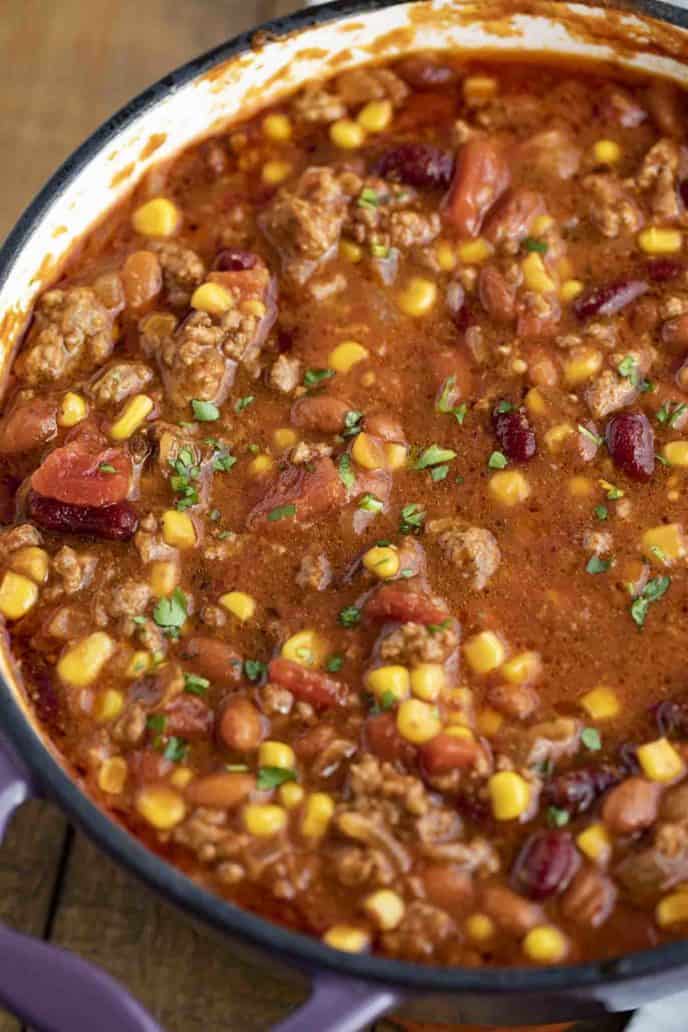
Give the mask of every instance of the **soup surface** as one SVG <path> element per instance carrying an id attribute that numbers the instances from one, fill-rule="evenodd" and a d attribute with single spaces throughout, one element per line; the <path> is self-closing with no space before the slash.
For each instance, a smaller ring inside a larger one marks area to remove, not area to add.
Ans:
<path id="1" fill-rule="evenodd" d="M 687 474 L 688 466 L 688 162 L 686 98 L 667 82 L 615 79 L 607 68 L 501 63 L 419 54 L 390 67 L 355 68 L 159 166 L 78 248 L 60 280 L 40 297 L 15 365 L 0 425 L 1 609 L 27 695 L 84 788 L 131 831 L 204 884 L 246 908 L 317 936 L 337 948 L 453 965 L 573 962 L 642 948 L 685 933 L 688 914 Z"/>

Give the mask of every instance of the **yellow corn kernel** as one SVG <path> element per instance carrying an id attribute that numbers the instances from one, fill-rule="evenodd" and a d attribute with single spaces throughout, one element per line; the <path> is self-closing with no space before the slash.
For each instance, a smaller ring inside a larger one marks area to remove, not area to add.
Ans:
<path id="1" fill-rule="evenodd" d="M 447 241 L 442 240 L 437 243 L 435 251 L 436 260 L 441 271 L 453 271 L 457 264 L 457 256 L 455 251 L 451 244 Z"/>
<path id="2" fill-rule="evenodd" d="M 663 449 L 663 455 L 671 466 L 684 467 L 688 467 L 688 441 L 674 441 L 666 444 Z"/>
<path id="3" fill-rule="evenodd" d="M 185 789 L 195 776 L 193 770 L 187 767 L 179 766 L 174 770 L 169 779 L 171 784 L 176 788 Z"/>
<path id="4" fill-rule="evenodd" d="M 287 812 L 283 807 L 273 804 L 263 804 L 253 803 L 245 806 L 243 812 L 243 820 L 246 830 L 253 836 L 262 838 L 275 836 L 287 826 Z"/>
<path id="5" fill-rule="evenodd" d="M 540 674 L 542 666 L 539 654 L 534 651 L 524 651 L 514 656 L 503 665 L 500 672 L 503 677 L 511 684 L 522 684 L 534 681 Z"/>
<path id="6" fill-rule="evenodd" d="M 600 352 L 590 347 L 583 346 L 572 350 L 571 357 L 564 365 L 564 375 L 567 385 L 571 387 L 585 382 L 597 374 L 601 368 L 603 362 L 603 358 Z"/>
<path id="7" fill-rule="evenodd" d="M 555 452 L 559 450 L 566 439 L 574 433 L 573 427 L 570 424 L 565 423 L 558 424 L 550 428 L 544 435 L 545 444 L 550 452 Z"/>
<path id="8" fill-rule="evenodd" d="M 401 310 L 407 315 L 413 317 L 420 317 L 429 313 L 436 303 L 437 297 L 437 288 L 435 283 L 422 277 L 412 277 L 398 296 L 398 303 Z"/>
<path id="9" fill-rule="evenodd" d="M 261 177 L 263 182 L 269 185 L 277 185 L 287 179 L 292 170 L 292 164 L 286 160 L 273 159 L 264 164 L 261 171 Z"/>
<path id="10" fill-rule="evenodd" d="M 594 721 L 610 719 L 618 715 L 620 711 L 620 705 L 618 697 L 612 689 L 601 685 L 594 688 L 582 696 L 579 701 L 584 710 Z"/>
<path id="11" fill-rule="evenodd" d="M 473 76 L 468 76 L 463 82 L 463 93 L 465 101 L 469 104 L 473 105 L 485 103 L 497 96 L 498 86 L 497 80 L 491 77 L 480 75 Z"/>
<path id="12" fill-rule="evenodd" d="M 123 693 L 115 689 L 107 689 L 98 696 L 94 705 L 93 714 L 96 720 L 100 723 L 107 723 L 117 718 L 123 710 L 124 704 L 124 698 Z"/>
<path id="13" fill-rule="evenodd" d="M 480 264 L 489 258 L 492 254 L 494 249 L 490 243 L 481 237 L 477 239 L 463 242 L 457 246 L 457 254 L 459 259 L 462 263 L 467 265 Z"/>
<path id="14" fill-rule="evenodd" d="M 186 814 L 186 806 L 182 797 L 173 789 L 167 786 L 158 784 L 144 787 L 138 794 L 135 803 L 138 813 L 151 825 L 159 831 L 168 831 L 183 820 Z"/>
<path id="15" fill-rule="evenodd" d="M 645 555 L 661 565 L 679 560 L 685 557 L 687 553 L 685 536 L 681 524 L 672 523 L 659 525 L 644 532 L 642 539 L 642 550 Z"/>
<path id="16" fill-rule="evenodd" d="M 390 931 L 399 925 L 405 914 L 405 902 L 395 891 L 388 889 L 380 889 L 367 896 L 363 902 L 363 908 L 368 916 L 374 921 L 378 928 L 384 931 Z"/>
<path id="17" fill-rule="evenodd" d="M 225 313 L 234 307 L 234 295 L 220 283 L 206 282 L 197 287 L 192 296 L 190 304 L 194 309 L 218 316 Z"/>
<path id="18" fill-rule="evenodd" d="M 273 436 L 273 440 L 275 447 L 282 451 L 287 449 L 295 445 L 298 439 L 297 433 L 293 429 L 286 427 L 275 429 Z"/>
<path id="19" fill-rule="evenodd" d="M 258 761 L 260 767 L 276 767 L 290 770 L 294 769 L 296 760 L 294 750 L 285 742 L 267 740 L 262 743 L 259 748 Z"/>
<path id="20" fill-rule="evenodd" d="M 484 707 L 478 711 L 476 718 L 476 725 L 480 734 L 489 737 L 498 734 L 504 722 L 504 717 L 500 712 L 490 707 Z"/>
<path id="21" fill-rule="evenodd" d="M 520 358 L 514 358 L 511 363 L 511 369 L 515 374 L 520 375 L 524 374 L 528 369 L 528 365 L 526 361 Z"/>
<path id="22" fill-rule="evenodd" d="M 541 393 L 537 388 L 531 388 L 528 392 L 525 399 L 525 403 L 528 410 L 532 415 L 541 416 L 546 414 L 547 408 L 546 402 Z"/>
<path id="23" fill-rule="evenodd" d="M 299 784 L 294 781 L 288 781 L 279 787 L 278 793 L 280 801 L 285 808 L 289 810 L 295 808 L 300 805 L 303 800 L 305 794 L 303 789 Z"/>
<path id="24" fill-rule="evenodd" d="M 478 674 L 485 674 L 501 666 L 505 658 L 505 649 L 499 637 L 493 632 L 488 630 L 479 633 L 471 637 L 464 643 L 463 650 L 467 661 L 472 670 Z"/>
<path id="25" fill-rule="evenodd" d="M 683 924 L 688 922 L 688 891 L 685 889 L 681 889 L 664 897 L 657 905 L 655 912 L 655 918 L 657 923 L 660 927 L 665 928 L 678 924 Z"/>
<path id="26" fill-rule="evenodd" d="M 338 950 L 351 953 L 358 953 L 363 952 L 370 947 L 370 935 L 366 930 L 349 925 L 339 924 L 331 927 L 323 936 L 323 942 L 327 945 Z"/>
<path id="27" fill-rule="evenodd" d="M 552 291 L 556 288 L 554 282 L 547 272 L 540 254 L 536 252 L 530 252 L 523 260 L 521 264 L 525 285 L 531 290 L 538 293 L 547 293 Z"/>
<path id="28" fill-rule="evenodd" d="M 439 663 L 421 663 L 412 669 L 410 673 L 410 684 L 411 692 L 415 697 L 428 702 L 434 702 L 441 696 L 446 687 L 446 677 L 443 665 Z"/>
<path id="29" fill-rule="evenodd" d="M 336 346 L 330 353 L 328 357 L 328 366 L 339 373 L 348 373 L 353 366 L 369 358 L 369 351 L 359 343 L 351 340 L 346 340 Z"/>
<path id="30" fill-rule="evenodd" d="M 517 471 L 501 471 L 494 474 L 489 481 L 489 490 L 493 497 L 502 504 L 512 507 L 526 500 L 530 494 L 530 488 L 524 475 Z"/>
<path id="31" fill-rule="evenodd" d="M 339 256 L 353 264 L 361 263 L 363 257 L 363 251 L 362 247 L 353 241 L 344 239 L 340 241 L 339 250 Z"/>
<path id="32" fill-rule="evenodd" d="M 250 595 L 240 591 L 233 591 L 222 595 L 219 599 L 220 604 L 242 622 L 246 622 L 254 616 L 256 608 L 256 603 L 254 598 Z"/>
<path id="33" fill-rule="evenodd" d="M 563 960 L 568 950 L 567 939 L 559 929 L 551 925 L 540 925 L 530 930 L 523 941 L 523 951 L 530 960 L 543 964 L 556 964 Z"/>
<path id="34" fill-rule="evenodd" d="M 362 386 L 366 387 L 370 387 L 376 382 L 377 378 L 375 372 L 371 370 L 367 370 L 367 371 L 363 373 L 360 379 Z"/>
<path id="35" fill-rule="evenodd" d="M 402 468 L 406 465 L 408 454 L 407 446 L 398 442 L 385 442 L 383 445 L 383 450 L 386 468 L 391 471 Z"/>
<path id="36" fill-rule="evenodd" d="M 551 215 L 545 214 L 537 215 L 532 223 L 531 230 L 532 235 L 538 237 L 546 233 L 554 224 L 554 220 Z"/>
<path id="37" fill-rule="evenodd" d="M 477 943 L 483 943 L 489 940 L 494 936 L 495 930 L 495 926 L 493 921 L 488 915 L 481 913 L 476 913 L 468 917 L 465 923 L 465 927 L 466 933 L 471 940 Z"/>
<path id="38" fill-rule="evenodd" d="M 335 804 L 333 799 L 329 794 L 320 792 L 310 794 L 306 801 L 300 828 L 302 836 L 311 839 L 319 839 L 325 835 L 335 810 Z"/>
<path id="39" fill-rule="evenodd" d="M 98 772 L 97 780 L 98 786 L 102 791 L 108 794 L 120 794 L 123 790 L 126 782 L 128 770 L 126 760 L 119 756 L 106 759 L 101 766 Z"/>
<path id="40" fill-rule="evenodd" d="M 567 279 L 561 286 L 559 293 L 560 300 L 566 303 L 572 301 L 582 293 L 584 289 L 584 285 L 580 280 L 574 279 Z"/>
<path id="41" fill-rule="evenodd" d="M 595 485 L 591 479 L 582 475 L 578 475 L 570 478 L 567 483 L 568 493 L 575 498 L 586 498 L 591 496 L 595 490 Z"/>
<path id="42" fill-rule="evenodd" d="M 392 103 L 388 100 L 375 100 L 368 103 L 359 111 L 356 121 L 366 132 L 373 133 L 381 132 L 388 128 L 391 122 L 393 114 Z"/>
<path id="43" fill-rule="evenodd" d="M 364 469 L 373 470 L 385 468 L 387 464 L 386 456 L 383 448 L 380 442 L 363 431 L 355 437 L 351 452 L 352 457 L 357 464 Z"/>
<path id="44" fill-rule="evenodd" d="M 150 581 L 152 592 L 157 597 L 162 597 L 171 594 L 174 590 L 178 583 L 178 577 L 179 571 L 176 563 L 168 560 L 159 560 L 153 562 L 151 566 Z"/>
<path id="45" fill-rule="evenodd" d="M 402 700 L 407 699 L 410 693 L 410 675 L 406 667 L 396 665 L 380 666 L 369 671 L 366 676 L 366 685 L 378 700 L 382 699 L 384 695 L 391 696 L 396 700 Z"/>
<path id="46" fill-rule="evenodd" d="M 10 554 L 10 565 L 15 572 L 22 574 L 39 584 L 44 583 L 48 577 L 49 567 L 49 556 L 45 550 L 36 546 L 26 546 Z"/>
<path id="47" fill-rule="evenodd" d="M 187 513 L 174 510 L 168 510 L 163 513 L 162 520 L 162 533 L 163 539 L 168 546 L 184 550 L 190 549 L 196 546 L 197 542 L 196 532 L 193 521 Z"/>
<path id="48" fill-rule="evenodd" d="M 291 139 L 292 133 L 292 126 L 290 120 L 286 115 L 279 113 L 273 113 L 264 117 L 261 127 L 264 135 L 269 139 L 275 142 L 285 142 Z"/>
<path id="49" fill-rule="evenodd" d="M 452 737 L 468 740 L 474 740 L 475 736 L 470 728 L 461 723 L 456 723 L 449 726 L 445 729 L 444 733 Z"/>
<path id="50" fill-rule="evenodd" d="M 61 680 L 76 687 L 85 687 L 91 684 L 97 678 L 105 664 L 113 654 L 115 647 L 113 642 L 107 634 L 101 631 L 97 631 L 68 648 L 57 663 L 57 672 Z"/>
<path id="51" fill-rule="evenodd" d="M 362 560 L 364 567 L 375 576 L 382 580 L 394 578 L 399 571 L 400 565 L 398 550 L 392 546 L 374 546 L 365 553 Z"/>
<path id="52" fill-rule="evenodd" d="M 120 441 L 130 438 L 144 423 L 154 406 L 153 400 L 145 394 L 139 394 L 129 399 L 125 404 L 119 416 L 110 428 L 109 434 L 113 440 Z"/>
<path id="53" fill-rule="evenodd" d="M 684 763 L 680 754 L 666 738 L 661 738 L 652 742 L 646 743 L 637 748 L 637 757 L 645 775 L 649 780 L 664 783 L 673 781 L 684 772 Z"/>
<path id="54" fill-rule="evenodd" d="M 440 718 L 436 708 L 426 702 L 414 698 L 401 701 L 398 709 L 396 723 L 399 734 L 407 740 L 415 744 L 420 745 L 434 738 L 441 730 Z"/>
<path id="55" fill-rule="evenodd" d="M 132 216 L 132 223 L 136 232 L 144 236 L 157 237 L 168 237 L 174 234 L 180 223 L 181 215 L 175 204 L 166 198 L 155 198 L 145 203 L 136 209 Z"/>
<path id="56" fill-rule="evenodd" d="M 343 118 L 330 125 L 329 133 L 331 141 L 338 147 L 345 149 L 357 149 L 363 144 L 365 137 L 364 129 L 356 122 L 350 119 Z"/>
<path id="57" fill-rule="evenodd" d="M 125 676 L 130 679 L 136 679 L 146 673 L 151 669 L 152 663 L 152 657 L 150 652 L 143 650 L 134 652 L 125 672 Z"/>
<path id="58" fill-rule="evenodd" d="M 611 855 L 612 844 L 605 826 L 600 821 L 590 825 L 577 835 L 576 840 L 577 846 L 586 857 L 597 864 L 605 864 Z"/>
<path id="59" fill-rule="evenodd" d="M 329 652 L 329 643 L 313 629 L 308 628 L 300 631 L 291 636 L 283 645 L 281 651 L 282 656 L 306 667 L 321 667 L 326 659 Z"/>
<path id="60" fill-rule="evenodd" d="M 239 306 L 241 312 L 261 318 L 265 315 L 267 310 L 265 304 L 261 301 L 255 298 L 250 298 L 241 302 Z"/>
<path id="61" fill-rule="evenodd" d="M 513 820 L 519 818 L 528 810 L 531 800 L 531 788 L 527 781 L 518 773 L 511 771 L 501 771 L 492 775 L 488 781 L 488 790 L 494 817 L 498 820 Z"/>
<path id="62" fill-rule="evenodd" d="M 616 142 L 612 140 L 603 139 L 595 142 L 592 149 L 593 157 L 596 163 L 610 165 L 617 163 L 621 159 L 622 153 L 620 145 Z"/>
<path id="63" fill-rule="evenodd" d="M 257 477 L 264 476 L 271 472 L 275 465 L 275 461 L 272 456 L 266 453 L 258 454 L 249 464 L 248 469 L 249 475 Z"/>
<path id="64" fill-rule="evenodd" d="M 79 394 L 72 392 L 67 392 L 61 400 L 57 418 L 58 425 L 65 428 L 69 428 L 79 423 L 85 418 L 88 412 L 88 406 L 86 400 Z"/>
<path id="65" fill-rule="evenodd" d="M 658 255 L 674 254 L 682 249 L 682 232 L 676 229 L 664 228 L 652 226 L 641 231 L 638 235 L 637 241 L 640 248 L 645 253 L 653 256 Z"/>

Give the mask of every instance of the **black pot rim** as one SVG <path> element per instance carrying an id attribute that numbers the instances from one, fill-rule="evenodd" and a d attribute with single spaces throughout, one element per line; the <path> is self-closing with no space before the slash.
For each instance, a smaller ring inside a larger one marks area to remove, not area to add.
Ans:
<path id="1" fill-rule="evenodd" d="M 57 801 L 68 816 L 111 857 L 181 909 L 223 934 L 234 936 L 264 952 L 278 954 L 282 962 L 307 972 L 326 971 L 371 983 L 371 987 L 402 989 L 416 993 L 523 995 L 565 995 L 584 989 L 654 977 L 688 965 L 688 941 L 681 941 L 600 962 L 545 968 L 453 968 L 415 964 L 371 955 L 348 954 L 329 948 L 313 937 L 294 932 L 241 909 L 205 889 L 152 852 L 90 800 L 42 741 L 6 682 L 0 676 L 0 729 L 5 732 L 46 796 Z M 9 279 L 18 255 L 47 211 L 97 152 L 130 123 L 169 94 L 219 64 L 250 49 L 256 28 L 203 53 L 146 89 L 95 130 L 60 167 L 30 203 L 0 249 L 0 289 Z M 340 0 L 312 9 L 306 9 L 260 26 L 275 42 L 290 33 L 349 16 L 399 5 L 408 0 Z M 652 0 L 638 0 L 634 9 L 688 29 L 688 10 Z"/>

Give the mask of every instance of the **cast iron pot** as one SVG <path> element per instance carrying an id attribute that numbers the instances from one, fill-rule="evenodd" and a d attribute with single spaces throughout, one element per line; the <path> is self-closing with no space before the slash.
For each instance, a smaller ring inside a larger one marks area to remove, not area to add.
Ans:
<path id="1" fill-rule="evenodd" d="M 483 0 L 470 6 L 465 0 L 352 0 L 297 13 L 223 45 L 179 69 L 143 93 L 95 132 L 53 176 L 18 222 L 0 253 L 0 375 L 4 381 L 31 305 L 42 286 L 59 271 L 60 257 L 153 163 L 312 78 L 323 76 L 334 59 L 338 70 L 363 60 L 391 58 L 411 49 L 487 49 L 499 52 L 580 55 L 659 72 L 688 83 L 688 10 L 653 0 L 639 0 L 624 11 L 544 0 Z M 51 799 L 104 850 L 189 915 L 232 940 L 238 950 L 311 978 L 313 992 L 304 1006 L 279 1026 L 280 1032 L 355 1032 L 393 1008 L 430 1021 L 518 1024 L 582 1018 L 626 1010 L 684 988 L 688 971 L 688 940 L 599 963 L 541 969 L 469 969 L 423 966 L 372 956 L 340 953 L 311 938 L 280 928 L 213 895 L 150 852 L 93 804 L 77 785 L 29 712 L 6 649 L 0 651 L 0 836 L 14 810 L 32 794 Z M 71 953 L 0 928 L 0 1002 L 30 1026 L 51 1032 L 161 1032 L 155 1022 L 115 981 Z"/>

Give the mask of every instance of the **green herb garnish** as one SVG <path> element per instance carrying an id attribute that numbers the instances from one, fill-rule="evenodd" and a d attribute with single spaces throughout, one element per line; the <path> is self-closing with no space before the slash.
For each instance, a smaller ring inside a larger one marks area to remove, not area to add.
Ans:
<path id="1" fill-rule="evenodd" d="M 255 396 L 249 395 L 240 398 L 235 402 L 234 409 L 237 414 L 241 413 L 251 405 L 255 400 Z"/>
<path id="2" fill-rule="evenodd" d="M 334 673 L 340 671 L 343 665 L 344 659 L 342 655 L 334 654 L 326 660 L 325 669 L 329 672 Z"/>
<path id="3" fill-rule="evenodd" d="M 416 503 L 410 503 L 402 507 L 400 521 L 400 533 L 405 535 L 412 534 L 419 534 L 422 530 L 426 517 L 426 512 Z"/>
<path id="4" fill-rule="evenodd" d="M 174 763 L 182 762 L 185 758 L 188 751 L 188 743 L 180 737 L 172 736 L 168 740 L 164 748 L 163 753 L 164 758 Z"/>
<path id="5" fill-rule="evenodd" d="M 550 827 L 560 828 L 565 826 L 570 821 L 570 815 L 568 811 L 551 805 L 546 811 L 547 821 Z"/>
<path id="6" fill-rule="evenodd" d="M 106 474 L 115 474 L 117 471 L 113 465 L 109 463 L 101 463 L 98 467 L 98 472 Z"/>
<path id="7" fill-rule="evenodd" d="M 171 638 L 178 638 L 180 630 L 187 618 L 188 614 L 186 597 L 183 591 L 178 587 L 168 596 L 160 599 L 153 610 L 153 618 L 156 624 L 161 627 L 166 635 Z"/>
<path id="8" fill-rule="evenodd" d="M 192 399 L 191 404 L 193 414 L 196 420 L 202 422 L 210 422 L 219 419 L 220 412 L 217 406 L 211 402 L 197 399 Z"/>
<path id="9" fill-rule="evenodd" d="M 365 493 L 360 499 L 358 503 L 358 508 L 367 511 L 378 513 L 382 511 L 384 507 L 384 502 L 371 493 Z"/>
<path id="10" fill-rule="evenodd" d="M 414 466 L 415 470 L 422 470 L 437 465 L 448 462 L 455 458 L 457 453 L 450 449 L 443 448 L 437 444 L 433 444 L 423 451 L 418 458 Z"/>
<path id="11" fill-rule="evenodd" d="M 548 244 L 544 241 L 531 237 L 526 237 L 522 242 L 522 249 L 530 253 L 534 252 L 544 254 L 548 252 Z"/>
<path id="12" fill-rule="evenodd" d="M 442 465 L 431 468 L 430 472 L 431 478 L 433 482 L 437 482 L 443 480 L 448 476 L 449 469 L 448 465 Z"/>
<path id="13" fill-rule="evenodd" d="M 501 451 L 495 450 L 490 456 L 487 464 L 489 469 L 502 469 L 506 467 L 508 463 L 507 457 Z"/>
<path id="14" fill-rule="evenodd" d="M 671 578 L 667 576 L 659 576 L 648 581 L 640 595 L 633 602 L 630 609 L 632 618 L 639 628 L 643 628 L 648 612 L 649 606 L 663 597 L 671 583 Z"/>
<path id="15" fill-rule="evenodd" d="M 369 187 L 364 187 L 359 194 L 357 201 L 359 207 L 370 208 L 377 208 L 380 203 L 380 198 L 377 192 L 373 189 Z"/>
<path id="16" fill-rule="evenodd" d="M 260 680 L 267 672 L 267 665 L 261 661 L 253 659 L 246 659 L 243 663 L 243 672 L 245 677 L 250 681 L 255 683 Z"/>
<path id="17" fill-rule="evenodd" d="M 594 443 L 596 447 L 601 447 L 605 439 L 580 423 L 577 428 L 580 434 L 584 436 Z"/>
<path id="18" fill-rule="evenodd" d="M 609 512 L 607 507 L 600 504 L 595 507 L 594 512 L 597 519 L 602 522 L 607 520 L 609 516 Z"/>
<path id="19" fill-rule="evenodd" d="M 259 790 L 268 790 L 273 789 L 287 782 L 297 780 L 297 775 L 295 771 L 287 768 L 267 766 L 259 768 L 256 784 Z"/>
<path id="20" fill-rule="evenodd" d="M 351 605 L 343 608 L 338 615 L 338 622 L 343 626 L 347 628 L 353 628 L 359 624 L 361 617 L 361 610 L 355 606 Z"/>
<path id="21" fill-rule="evenodd" d="M 355 410 L 350 410 L 345 413 L 344 420 L 344 428 L 342 432 L 342 437 L 353 437 L 359 434 L 362 430 L 362 425 L 363 413 Z"/>
<path id="22" fill-rule="evenodd" d="M 588 561 L 585 568 L 587 573 L 592 574 L 600 574 L 606 572 L 612 564 L 612 560 L 606 560 L 597 555 L 593 555 Z"/>
<path id="23" fill-rule="evenodd" d="M 196 695 L 204 695 L 210 686 L 210 682 L 207 678 L 191 673 L 184 673 L 184 692 Z"/>
<path id="24" fill-rule="evenodd" d="M 296 505 L 292 503 L 273 508 L 267 515 L 267 520 L 273 522 L 292 517 L 296 514 Z"/>
<path id="25" fill-rule="evenodd" d="M 332 377 L 335 375 L 335 371 L 328 368 L 311 368 L 306 371 L 304 377 L 304 385 L 307 387 L 312 387 L 318 385 L 323 381 Z"/>
<path id="26" fill-rule="evenodd" d="M 581 742 L 589 751 L 599 751 L 602 747 L 599 731 L 595 728 L 591 727 L 585 727 L 581 733 Z"/>
<path id="27" fill-rule="evenodd" d="M 344 485 L 348 490 L 354 487 L 356 481 L 356 477 L 353 471 L 350 457 L 347 453 L 343 453 L 340 457 L 338 464 L 338 471 L 340 479 Z"/>

